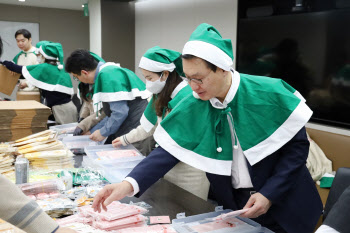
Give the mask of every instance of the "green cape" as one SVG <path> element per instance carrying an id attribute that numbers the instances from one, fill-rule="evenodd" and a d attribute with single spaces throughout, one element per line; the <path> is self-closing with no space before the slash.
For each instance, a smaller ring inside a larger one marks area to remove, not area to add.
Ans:
<path id="1" fill-rule="evenodd" d="M 183 99 L 167 116 L 156 129 L 154 137 L 159 145 L 181 161 L 206 172 L 222 175 L 231 175 L 233 148 L 238 139 L 244 154 L 250 164 L 254 165 L 280 148 L 295 136 L 295 135 L 310 119 L 312 112 L 302 99 L 298 98 L 295 90 L 282 80 L 264 77 L 233 73 L 232 87 L 235 91 L 233 99 L 225 109 L 218 109 L 213 107 L 210 101 L 203 101 L 190 95 Z M 230 125 L 231 121 L 236 135 L 231 135 Z M 218 150 L 220 146 L 223 151 Z"/>
<path id="2" fill-rule="evenodd" d="M 70 75 L 63 70 L 59 69 L 56 65 L 52 65 L 47 63 L 43 63 L 37 65 L 23 66 L 22 70 L 22 74 L 30 83 L 39 88 L 49 91 L 55 91 L 68 94 L 70 95 L 74 94 L 73 86 L 71 80 Z"/>

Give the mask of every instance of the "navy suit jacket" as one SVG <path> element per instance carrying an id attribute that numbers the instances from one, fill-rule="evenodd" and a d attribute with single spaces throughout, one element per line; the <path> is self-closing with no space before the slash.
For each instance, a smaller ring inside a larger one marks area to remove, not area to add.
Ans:
<path id="1" fill-rule="evenodd" d="M 319 195 L 309 172 L 306 166 L 306 160 L 308 155 L 309 145 L 304 126 L 290 141 L 278 150 L 258 163 L 252 166 L 247 163 L 253 186 L 255 190 L 259 192 L 271 201 L 272 205 L 269 211 L 275 220 L 289 233 L 308 233 L 313 231 L 322 212 L 323 206 Z M 162 177 L 180 161 L 159 146 L 149 156 L 136 166 L 128 176 L 134 178 L 139 185 L 140 191 L 136 196 L 140 196 L 153 184 Z M 207 173 L 208 180 L 211 184 L 215 196 L 219 204 L 224 206 L 225 209 L 238 210 L 232 188 L 231 177 Z"/>

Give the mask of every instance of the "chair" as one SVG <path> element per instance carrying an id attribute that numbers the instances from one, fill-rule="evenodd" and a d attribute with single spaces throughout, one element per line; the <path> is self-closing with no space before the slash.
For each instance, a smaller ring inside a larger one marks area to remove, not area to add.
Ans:
<path id="1" fill-rule="evenodd" d="M 331 187 L 330 190 L 326 203 L 323 215 L 323 222 L 327 217 L 327 216 L 331 209 L 345 189 L 350 186 L 350 168 L 344 167 L 337 169 L 337 171 Z"/>

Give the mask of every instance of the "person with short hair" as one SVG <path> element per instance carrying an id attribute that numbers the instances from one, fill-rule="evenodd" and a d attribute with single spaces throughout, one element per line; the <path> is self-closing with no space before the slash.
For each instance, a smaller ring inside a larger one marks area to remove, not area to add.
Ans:
<path id="1" fill-rule="evenodd" d="M 22 191 L 14 184 L 9 181 L 6 177 L 0 174 L 0 218 L 16 226 L 29 233 L 77 233 L 73 230 L 68 228 L 63 227 L 59 227 L 56 221 L 55 221 L 42 210 L 35 201 L 24 195 Z M 0 36 L 0 58 L 3 50 L 2 40 Z"/>
<path id="2" fill-rule="evenodd" d="M 99 211 L 113 201 L 121 199 L 127 195 L 141 196 L 147 189 L 180 161 L 206 172 L 214 194 L 219 205 L 231 210 L 249 209 L 240 216 L 250 218 L 277 233 L 312 233 L 322 212 L 322 202 L 306 165 L 309 147 L 305 126 L 312 114 L 301 95 L 293 88 L 282 80 L 239 73 L 231 68 L 233 64 L 232 40 L 222 38 L 218 30 L 211 25 L 204 23 L 196 28 L 185 45 L 182 53 L 183 69 L 187 80 L 193 91 L 193 95 L 189 95 L 178 104 L 157 127 L 154 137 L 159 146 L 151 154 L 138 164 L 122 182 L 105 186 L 94 198 L 93 208 Z"/>
<path id="3" fill-rule="evenodd" d="M 118 64 L 110 62 L 105 63 L 96 61 L 93 55 L 87 50 L 80 49 L 75 51 L 67 58 L 65 68 L 67 72 L 72 74 L 75 79 L 85 83 L 90 84 L 93 88 L 92 97 L 95 114 L 96 112 L 97 116 L 101 108 L 107 116 L 90 130 L 90 138 L 95 141 L 102 141 L 108 137 L 106 144 L 110 144 L 115 138 L 124 134 L 137 127 L 142 114 L 147 105 L 147 98 L 152 94 L 146 90 L 145 85 L 132 71 L 122 67 Z"/>
<path id="4" fill-rule="evenodd" d="M 14 57 L 13 61 L 15 64 L 23 66 L 32 65 L 38 64 L 36 54 L 36 48 L 32 45 L 32 41 L 31 34 L 28 30 L 24 29 L 21 29 L 16 31 L 15 36 L 18 48 L 22 50 Z"/>
<path id="5" fill-rule="evenodd" d="M 102 109 L 96 118 L 96 112 L 95 114 L 92 101 L 93 89 L 93 85 L 84 83 L 83 82 L 79 82 L 78 87 L 78 91 L 77 95 L 78 97 L 82 102 L 82 106 L 79 115 L 78 123 L 79 123 L 74 131 L 73 136 L 83 135 L 88 133 L 91 128 L 92 128 L 98 123 L 106 116 Z M 99 62 L 105 63 L 105 60 L 96 54 L 90 51 L 90 53 L 98 63 Z"/>
<path id="6" fill-rule="evenodd" d="M 46 42 L 41 44 L 38 54 L 38 60 L 40 64 L 28 66 L 20 66 L 8 61 L 4 61 L 3 64 L 10 70 L 22 74 L 29 84 L 37 87 L 41 90 L 41 94 L 44 99 L 44 104 L 51 108 L 56 122 L 59 124 L 64 124 L 76 122 L 78 117 L 77 108 L 73 103 L 71 97 L 74 93 L 72 81 L 68 73 L 63 70 L 63 49 L 61 43 Z"/>

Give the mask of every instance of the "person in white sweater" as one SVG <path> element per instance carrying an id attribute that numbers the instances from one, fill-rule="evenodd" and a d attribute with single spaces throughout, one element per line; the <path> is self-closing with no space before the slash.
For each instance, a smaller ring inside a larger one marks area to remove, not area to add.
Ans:
<path id="1" fill-rule="evenodd" d="M 153 136 L 155 130 L 164 117 L 185 97 L 192 94 L 192 90 L 188 84 L 181 78 L 184 77 L 182 66 L 181 53 L 172 50 L 164 49 L 156 46 L 146 51 L 141 59 L 139 67 L 146 80 L 146 87 L 153 95 L 141 118 L 139 126 L 128 133 L 117 138 L 112 143 L 114 147 L 125 146 L 129 144 L 134 144 Z M 165 179 L 206 200 L 209 189 L 209 183 L 206 177 L 205 173 L 186 164 L 181 162 L 165 175 Z"/>

